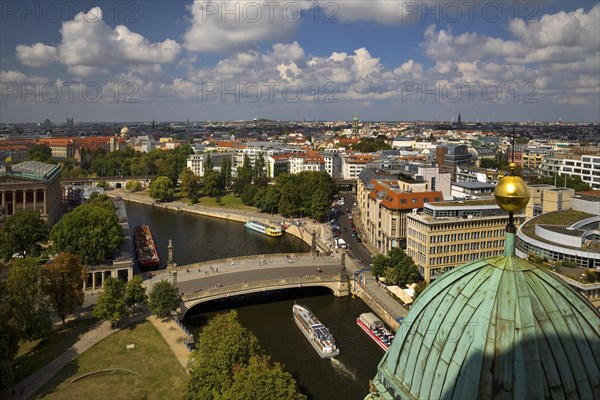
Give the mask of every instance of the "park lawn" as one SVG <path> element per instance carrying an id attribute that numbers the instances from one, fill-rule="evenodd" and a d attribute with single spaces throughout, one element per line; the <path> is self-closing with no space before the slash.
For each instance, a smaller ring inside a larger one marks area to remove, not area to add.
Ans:
<path id="1" fill-rule="evenodd" d="M 228 194 L 220 197 L 220 203 L 217 203 L 217 197 L 212 197 L 204 196 L 199 199 L 199 203 L 201 206 L 227 208 L 245 210 L 251 210 L 255 212 L 256 208 L 244 205 L 240 197 L 238 197 L 232 194 Z"/>
<path id="2" fill-rule="evenodd" d="M 188 376 L 163 338 L 150 322 L 143 321 L 137 324 L 123 329 L 104 339 L 67 365 L 40 390 L 34 395 L 35 399 L 78 400 L 83 398 L 124 399 L 181 399 L 185 389 Z M 103 373 L 86 377 L 71 384 L 71 380 L 84 374 L 108 368 L 125 368 L 139 373 L 137 374 L 123 372 Z M 132 350 L 125 347 L 130 344 L 136 345 Z"/>
<path id="3" fill-rule="evenodd" d="M 18 382 L 35 372 L 57 357 L 73 345 L 79 338 L 84 333 L 88 331 L 91 325 L 98 321 L 94 318 L 70 321 L 65 325 L 57 325 L 51 332 L 48 338 L 41 340 L 21 342 L 15 362 L 19 365 L 15 370 L 15 382 Z"/>

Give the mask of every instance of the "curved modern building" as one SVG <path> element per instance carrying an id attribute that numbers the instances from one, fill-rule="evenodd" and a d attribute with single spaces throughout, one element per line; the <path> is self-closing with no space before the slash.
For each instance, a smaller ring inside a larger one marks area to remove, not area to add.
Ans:
<path id="1" fill-rule="evenodd" d="M 600 268 L 600 216 L 576 210 L 568 210 L 542 214 L 529 220 L 520 227 L 517 234 L 517 242 L 516 255 L 522 258 L 526 258 L 530 255 L 536 255 L 554 263 L 567 260 L 572 262 L 581 268 Z"/>

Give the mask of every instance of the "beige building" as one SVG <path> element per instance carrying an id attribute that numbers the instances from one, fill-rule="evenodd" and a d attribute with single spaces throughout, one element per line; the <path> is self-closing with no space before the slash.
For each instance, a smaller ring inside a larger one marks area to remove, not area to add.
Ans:
<path id="1" fill-rule="evenodd" d="M 27 161 L 0 169 L 0 181 L 1 217 L 9 216 L 25 210 L 38 210 L 51 227 L 57 221 L 61 213 L 61 192 L 60 181 L 61 171 L 60 166 L 34 161 Z"/>
<path id="2" fill-rule="evenodd" d="M 508 220 L 508 215 L 501 210 L 494 199 L 484 200 L 441 202 L 433 202 L 425 205 L 421 213 L 413 212 L 406 216 L 407 242 L 407 254 L 411 256 L 417 265 L 420 273 L 427 282 L 436 279 L 440 274 L 457 266 L 473 260 L 501 255 L 504 250 L 504 233 Z M 514 223 L 518 225 L 524 221 L 524 215 L 517 215 Z"/>
<path id="3" fill-rule="evenodd" d="M 531 196 L 528 204 L 526 208 L 526 218 L 529 219 L 536 216 L 550 212 L 556 211 L 567 210 L 571 209 L 570 202 L 576 193 L 573 189 L 565 188 L 558 188 L 551 185 L 542 184 L 538 185 L 529 185 Z"/>
<path id="4" fill-rule="evenodd" d="M 404 242 L 406 238 L 406 216 L 416 209 L 421 209 L 425 203 L 443 201 L 443 194 L 438 191 L 418 191 L 423 189 L 423 182 L 408 182 L 389 177 L 373 179 L 365 185 L 359 178 L 357 188 L 357 202 L 360 208 L 361 220 L 365 229 L 363 239 L 367 240 L 385 255 L 393 248 L 404 247 Z"/>

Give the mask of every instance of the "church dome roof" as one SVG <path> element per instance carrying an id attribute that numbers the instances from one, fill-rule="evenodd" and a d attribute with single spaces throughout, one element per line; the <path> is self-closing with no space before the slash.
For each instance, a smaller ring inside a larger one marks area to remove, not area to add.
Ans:
<path id="1" fill-rule="evenodd" d="M 507 255 L 475 261 L 443 274 L 418 297 L 401 325 L 392 345 L 380 363 L 374 385 L 383 399 L 496 399 L 600 398 L 600 313 L 584 298 L 559 278 L 534 264 L 513 255 L 514 234 L 507 234 Z"/>
<path id="2" fill-rule="evenodd" d="M 120 130 L 120 135 L 123 137 L 127 136 L 131 133 L 130 132 L 129 128 L 126 126 L 125 126 Z"/>

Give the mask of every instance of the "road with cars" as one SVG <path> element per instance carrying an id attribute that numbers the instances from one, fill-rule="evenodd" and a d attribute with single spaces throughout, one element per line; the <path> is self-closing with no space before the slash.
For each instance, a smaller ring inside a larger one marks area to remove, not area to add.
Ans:
<path id="1" fill-rule="evenodd" d="M 332 214 L 330 220 L 333 219 L 338 223 L 333 223 L 339 227 L 339 236 L 345 241 L 348 246 L 347 253 L 365 268 L 369 268 L 371 263 L 372 255 L 362 242 L 362 236 L 365 232 L 361 232 L 356 226 L 356 236 L 352 235 L 354 226 L 353 222 L 352 209 L 358 209 L 354 206 L 356 198 L 354 194 L 349 192 L 342 192 L 339 197 L 344 199 L 344 205 L 337 204 L 336 208 L 340 211 L 338 213 Z M 331 221 L 329 225 L 333 225 Z"/>

